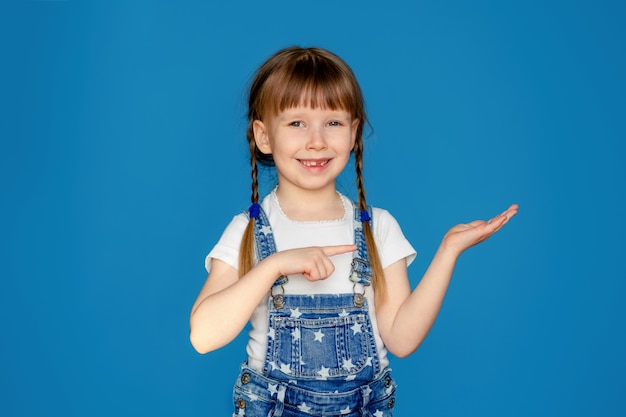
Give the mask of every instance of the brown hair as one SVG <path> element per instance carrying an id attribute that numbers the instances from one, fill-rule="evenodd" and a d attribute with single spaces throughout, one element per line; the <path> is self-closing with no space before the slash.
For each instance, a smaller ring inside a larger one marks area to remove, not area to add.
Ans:
<path id="1" fill-rule="evenodd" d="M 259 203 L 258 184 L 258 164 L 273 166 L 273 155 L 260 152 L 254 139 L 253 122 L 272 115 L 276 115 L 286 109 L 303 104 L 315 108 L 341 109 L 350 113 L 353 118 L 358 120 L 354 152 L 359 211 L 367 210 L 362 171 L 363 165 L 363 128 L 367 121 L 361 89 L 352 70 L 341 58 L 326 50 L 319 48 L 302 48 L 293 46 L 279 51 L 262 64 L 251 84 L 248 100 L 248 120 L 247 137 L 250 153 L 252 173 L 252 203 Z M 383 273 L 370 222 L 363 222 L 363 229 L 373 275 L 373 284 L 377 303 L 384 301 L 386 293 Z M 239 275 L 243 276 L 253 267 L 254 253 L 254 225 L 255 219 L 251 218 L 244 233 L 240 248 L 239 267 Z"/>

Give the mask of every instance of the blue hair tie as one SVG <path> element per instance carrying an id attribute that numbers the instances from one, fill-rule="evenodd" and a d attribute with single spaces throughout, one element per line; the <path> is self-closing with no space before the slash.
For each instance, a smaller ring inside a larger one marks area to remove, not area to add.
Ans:
<path id="1" fill-rule="evenodd" d="M 260 213 L 260 206 L 258 203 L 254 203 L 250 206 L 249 210 L 249 214 L 250 218 L 258 218 Z"/>
<path id="2" fill-rule="evenodd" d="M 360 216 L 361 222 L 366 222 L 371 220 L 371 218 L 369 215 L 368 211 L 365 210 L 360 212 Z"/>

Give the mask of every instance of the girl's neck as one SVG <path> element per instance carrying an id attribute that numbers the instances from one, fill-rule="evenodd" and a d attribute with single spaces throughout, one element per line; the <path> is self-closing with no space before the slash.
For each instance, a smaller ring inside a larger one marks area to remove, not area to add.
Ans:
<path id="1" fill-rule="evenodd" d="M 280 207 L 284 214 L 292 220 L 301 221 L 309 221 L 332 220 L 340 219 L 344 216 L 345 210 L 341 197 L 334 187 L 330 187 L 320 190 L 311 191 L 305 190 L 290 190 L 278 186 L 275 191 Z"/>

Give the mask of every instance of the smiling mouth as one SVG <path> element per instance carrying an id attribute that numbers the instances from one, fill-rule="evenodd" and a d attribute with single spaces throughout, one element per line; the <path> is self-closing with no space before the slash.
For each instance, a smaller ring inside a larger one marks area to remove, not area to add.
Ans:
<path id="1" fill-rule="evenodd" d="M 322 167 L 327 165 L 330 161 L 330 159 L 316 160 L 302 160 L 301 158 L 300 163 L 307 167 Z"/>

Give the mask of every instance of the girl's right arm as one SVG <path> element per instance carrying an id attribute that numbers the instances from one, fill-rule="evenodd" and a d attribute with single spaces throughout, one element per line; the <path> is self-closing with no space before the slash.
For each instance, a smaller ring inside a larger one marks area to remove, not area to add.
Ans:
<path id="1" fill-rule="evenodd" d="M 312 247 L 282 251 L 269 256 L 259 263 L 240 279 L 236 269 L 219 259 L 213 259 L 210 273 L 192 308 L 190 319 L 190 340 L 195 349 L 202 354 L 224 346 L 234 339 L 245 326 L 252 314 L 278 277 L 283 275 L 302 274 L 310 281 L 325 279 L 334 272 L 334 265 L 328 257 L 356 250 L 356 245 L 337 245 L 339 246 Z"/>
<path id="2" fill-rule="evenodd" d="M 195 349 L 200 353 L 206 353 L 226 345 L 236 337 L 246 324 L 253 312 L 278 276 L 272 270 L 270 256 L 260 263 L 247 274 L 239 279 L 237 269 L 218 259 L 213 259 L 210 273 L 192 308 L 190 319 L 190 340 Z"/>

